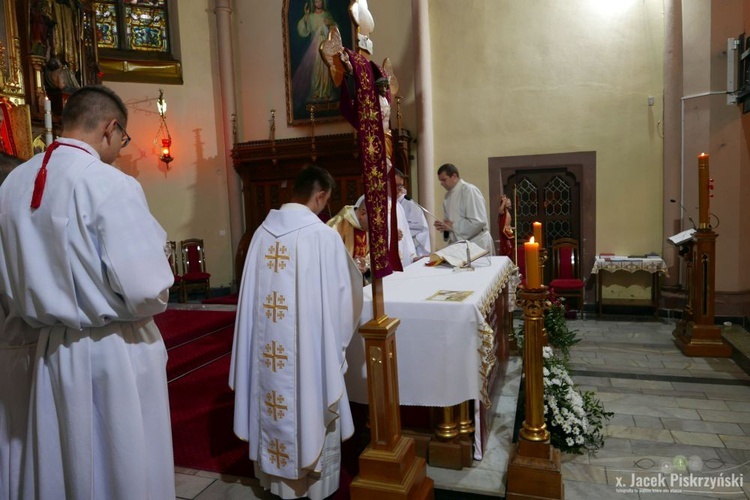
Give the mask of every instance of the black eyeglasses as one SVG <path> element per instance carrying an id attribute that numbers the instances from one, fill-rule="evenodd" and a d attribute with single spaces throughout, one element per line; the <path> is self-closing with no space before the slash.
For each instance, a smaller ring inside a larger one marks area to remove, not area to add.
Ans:
<path id="1" fill-rule="evenodd" d="M 131 140 L 131 138 L 126 131 L 119 123 L 120 122 L 115 121 L 115 125 L 118 127 L 122 134 L 121 143 L 121 147 L 123 148 L 127 146 Z"/>

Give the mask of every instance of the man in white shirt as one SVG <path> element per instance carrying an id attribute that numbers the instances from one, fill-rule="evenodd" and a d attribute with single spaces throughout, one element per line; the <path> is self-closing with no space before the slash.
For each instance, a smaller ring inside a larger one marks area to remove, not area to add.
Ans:
<path id="1" fill-rule="evenodd" d="M 341 440 L 351 436 L 354 429 L 344 379 L 347 366 L 344 353 L 358 324 L 362 306 L 362 278 L 337 232 L 322 222 L 317 215 L 328 203 L 334 183 L 329 173 L 320 167 L 308 166 L 295 179 L 292 201 L 271 212 L 253 236 L 244 268 L 238 306 L 229 383 L 235 393 L 234 433 L 249 444 L 249 454 L 261 485 L 282 498 L 308 497 L 317 500 L 331 496 L 339 486 Z"/>
<path id="2" fill-rule="evenodd" d="M 460 179 L 459 171 L 455 165 L 448 163 L 441 166 L 438 170 L 438 178 L 442 187 L 447 191 L 443 203 L 444 215 L 445 219 L 434 223 L 435 228 L 443 232 L 444 240 L 450 243 L 464 240 L 473 242 L 488 251 L 488 255 L 494 255 L 494 245 L 489 230 L 485 202 L 483 195 L 477 187 Z"/>
<path id="3" fill-rule="evenodd" d="M 173 277 L 165 254 L 166 234 L 150 212 L 139 182 L 110 165 L 130 140 L 126 132 L 127 110 L 120 97 L 104 86 L 83 87 L 70 96 L 62 113 L 63 134 L 42 153 L 14 169 L 0 188 L 0 319 L 0 400 L 0 499 L 157 499 L 175 498 L 174 470 L 166 374 L 167 352 L 152 316 L 165 310 Z"/>

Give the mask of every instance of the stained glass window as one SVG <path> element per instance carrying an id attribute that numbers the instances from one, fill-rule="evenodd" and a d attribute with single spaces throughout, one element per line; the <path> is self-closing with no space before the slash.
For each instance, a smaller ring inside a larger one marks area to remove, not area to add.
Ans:
<path id="1" fill-rule="evenodd" d="M 170 43 L 167 0 L 108 0 L 108 1 L 93 2 L 96 14 L 98 48 L 105 52 L 109 50 L 134 51 L 143 53 L 170 54 L 171 50 Z"/>
<path id="2" fill-rule="evenodd" d="M 176 0 L 103 0 L 92 2 L 96 20 L 96 29 L 99 64 L 103 81 L 182 84 L 181 64 L 175 57 L 175 53 L 179 52 L 170 33 L 169 13 L 178 7 Z"/>

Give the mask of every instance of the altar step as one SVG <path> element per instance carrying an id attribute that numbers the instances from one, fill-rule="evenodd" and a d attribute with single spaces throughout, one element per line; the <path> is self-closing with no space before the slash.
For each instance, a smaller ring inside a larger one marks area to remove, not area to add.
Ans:
<path id="1" fill-rule="evenodd" d="M 511 356 L 508 361 L 504 384 L 496 384 L 495 391 L 492 395 L 494 417 L 484 457 L 481 461 L 474 460 L 472 466 L 457 470 L 427 466 L 427 476 L 433 479 L 437 499 L 448 499 L 501 498 L 505 496 L 507 469 L 510 451 L 513 438 L 517 404 L 522 371 L 522 359 L 518 356 Z"/>

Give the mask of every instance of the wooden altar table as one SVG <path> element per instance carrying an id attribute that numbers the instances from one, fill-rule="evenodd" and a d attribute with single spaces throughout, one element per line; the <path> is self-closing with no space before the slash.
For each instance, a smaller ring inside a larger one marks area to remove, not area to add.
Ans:
<path id="1" fill-rule="evenodd" d="M 512 319 L 508 305 L 515 302 L 514 294 L 510 300 L 507 284 L 517 275 L 515 265 L 506 257 L 483 257 L 474 262 L 475 270 L 454 272 L 452 268 L 443 266 L 427 267 L 423 259 L 409 266 L 401 273 L 394 273 L 383 280 L 385 314 L 401 321 L 396 334 L 400 404 L 410 406 L 449 407 L 469 401 L 474 401 L 474 458 L 481 460 L 489 430 L 492 386 L 497 376 L 503 378 L 508 356 L 508 342 Z M 346 376 L 347 390 L 350 401 L 368 404 L 364 341 L 359 334 L 355 334 L 347 351 L 348 370 Z M 368 285 L 364 291 L 364 305 L 360 325 L 372 319 L 372 289 Z M 446 300 L 452 296 L 444 293 L 441 301 L 433 296 L 442 291 L 471 293 L 461 301 Z"/>
<path id="2" fill-rule="evenodd" d="M 602 294 L 602 272 L 628 272 L 632 273 L 640 271 L 649 272 L 652 276 L 651 299 L 651 303 L 654 309 L 654 315 L 658 315 L 660 292 L 660 275 L 669 276 L 668 268 L 664 260 L 660 257 L 629 258 L 625 257 L 612 256 L 604 258 L 598 256 L 595 260 L 591 273 L 596 275 L 597 287 L 596 303 L 598 315 L 601 316 L 603 303 Z"/>

